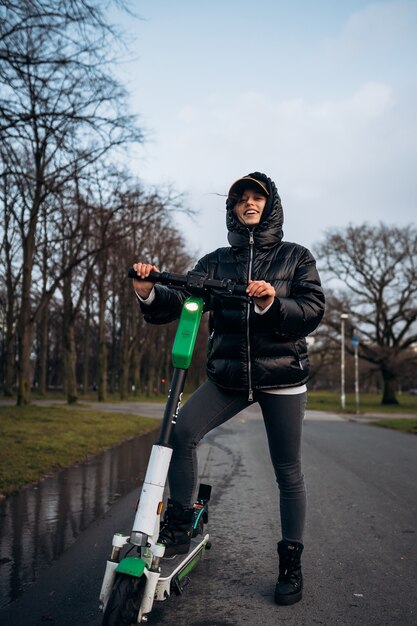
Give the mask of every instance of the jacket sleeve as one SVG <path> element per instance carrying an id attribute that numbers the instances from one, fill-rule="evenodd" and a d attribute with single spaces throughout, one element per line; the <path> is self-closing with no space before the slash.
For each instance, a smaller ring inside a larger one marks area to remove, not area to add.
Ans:
<path id="1" fill-rule="evenodd" d="M 152 324 L 165 324 L 178 319 L 181 313 L 182 304 L 186 297 L 185 292 L 171 289 L 165 286 L 156 284 L 154 288 L 155 290 L 155 300 L 149 305 L 139 301 L 140 308 L 144 316 L 145 321 Z"/>
<path id="2" fill-rule="evenodd" d="M 289 297 L 276 297 L 273 305 L 265 315 L 265 322 L 269 321 L 280 334 L 287 337 L 305 337 L 316 329 L 324 315 L 325 305 L 325 299 L 324 294 L 314 258 L 308 250 L 303 248 L 303 252 L 296 266 L 291 285 Z"/>
<path id="3" fill-rule="evenodd" d="M 183 302 L 190 294 L 183 290 L 172 289 L 163 285 L 155 284 L 155 300 L 149 305 L 139 301 L 141 310 L 144 315 L 145 321 L 152 324 L 165 324 L 180 318 Z M 193 270 L 202 273 L 209 273 L 203 257 L 196 265 Z"/>

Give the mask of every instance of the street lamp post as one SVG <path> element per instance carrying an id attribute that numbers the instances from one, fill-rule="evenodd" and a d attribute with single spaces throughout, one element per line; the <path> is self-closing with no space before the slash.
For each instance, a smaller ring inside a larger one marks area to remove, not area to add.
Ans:
<path id="1" fill-rule="evenodd" d="M 355 382 L 355 396 L 356 414 L 360 413 L 359 412 L 359 406 L 360 402 L 359 397 L 359 373 L 358 358 L 359 338 L 353 335 L 352 340 L 352 345 L 354 349 L 354 360 Z"/>
<path id="2" fill-rule="evenodd" d="M 341 321 L 341 391 L 340 395 L 341 407 L 343 411 L 346 405 L 345 386 L 345 322 L 349 316 L 345 313 L 341 313 L 340 317 Z"/>

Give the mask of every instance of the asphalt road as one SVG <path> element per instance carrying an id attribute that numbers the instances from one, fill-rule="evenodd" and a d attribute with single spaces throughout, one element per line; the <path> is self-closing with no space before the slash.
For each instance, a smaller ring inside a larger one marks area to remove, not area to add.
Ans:
<path id="1" fill-rule="evenodd" d="M 269 459 L 262 421 L 256 409 L 251 408 L 209 435 L 201 446 L 200 469 L 202 480 L 213 485 L 210 521 L 210 530 L 213 546 L 191 577 L 191 581 L 184 594 L 156 605 L 148 623 L 180 626 L 301 625 L 385 626 L 417 624 L 417 480 L 417 437 L 364 424 L 345 421 L 336 416 L 313 414 L 306 421 L 304 431 L 304 468 L 309 492 L 309 511 L 303 565 L 305 589 L 303 602 L 291 607 L 278 607 L 272 602 L 277 569 L 276 544 L 278 537 L 277 490 Z M 96 626 L 100 624 L 97 599 L 112 534 L 116 529 L 127 532 L 136 495 L 132 493 L 116 502 L 108 515 L 92 524 L 43 576 L 0 615 L 0 623 L 10 626 L 31 625 Z"/>

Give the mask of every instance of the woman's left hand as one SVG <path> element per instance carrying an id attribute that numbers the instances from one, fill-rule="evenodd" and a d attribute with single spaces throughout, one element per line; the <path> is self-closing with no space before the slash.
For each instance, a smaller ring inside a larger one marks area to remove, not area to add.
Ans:
<path id="1" fill-rule="evenodd" d="M 253 298 L 255 302 L 260 309 L 264 309 L 272 303 L 275 297 L 276 293 L 274 288 L 271 284 L 263 280 L 255 281 L 250 280 L 246 291 L 249 297 Z"/>

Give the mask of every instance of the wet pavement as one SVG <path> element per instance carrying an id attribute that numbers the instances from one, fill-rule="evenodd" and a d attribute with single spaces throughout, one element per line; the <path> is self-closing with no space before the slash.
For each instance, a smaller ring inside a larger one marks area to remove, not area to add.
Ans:
<path id="1" fill-rule="evenodd" d="M 21 595 L 27 586 L 36 580 L 40 573 L 61 555 L 92 522 L 105 514 L 115 501 L 143 482 L 150 450 L 157 437 L 157 431 L 153 431 L 108 450 L 86 462 L 62 471 L 24 489 L 0 503 L 0 606 L 4 606 Z"/>

